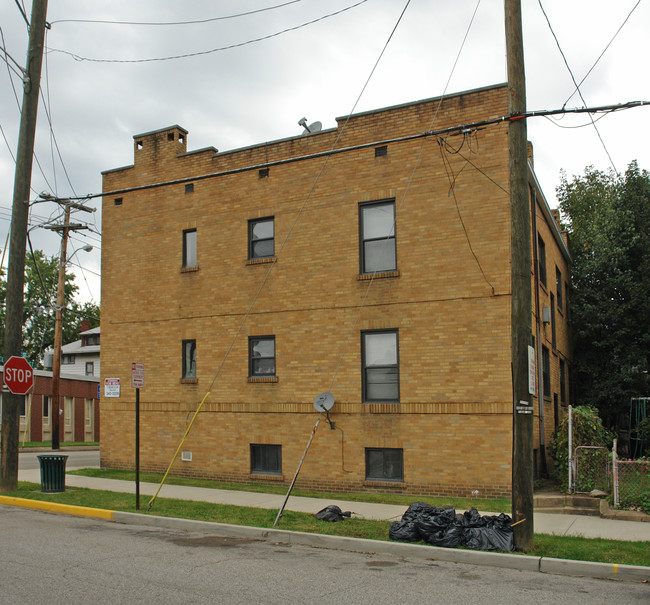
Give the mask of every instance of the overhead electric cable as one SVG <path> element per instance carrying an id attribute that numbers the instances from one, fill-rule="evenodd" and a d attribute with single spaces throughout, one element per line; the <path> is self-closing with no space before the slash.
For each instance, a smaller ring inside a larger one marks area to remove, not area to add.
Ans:
<path id="1" fill-rule="evenodd" d="M 430 137 L 435 137 L 446 134 L 460 133 L 464 130 L 479 129 L 511 121 L 562 114 L 599 113 L 605 112 L 610 113 L 617 111 L 650 105 L 650 101 L 635 101 L 621 104 L 586 108 L 582 108 L 528 111 L 524 113 L 513 114 L 445 128 L 437 130 L 426 131 L 416 134 L 387 139 L 340 148 L 334 148 L 325 151 L 247 166 L 206 174 L 149 184 L 74 197 L 69 198 L 81 201 L 152 189 L 158 187 L 182 184 L 271 167 L 343 153 L 421 138 Z"/>
<path id="2" fill-rule="evenodd" d="M 104 59 L 85 57 L 76 54 L 65 50 L 53 48 L 48 48 L 49 51 L 62 53 L 70 56 L 77 61 L 84 61 L 100 63 L 143 63 L 175 60 L 206 55 L 244 46 L 269 39 L 303 28 L 352 9 L 368 1 L 369 0 L 360 0 L 359 2 L 332 13 L 320 17 L 293 27 L 287 28 L 278 32 L 246 41 L 204 51 L 200 51 L 163 57 L 139 59 Z"/>
<path id="3" fill-rule="evenodd" d="M 564 107 L 574 95 L 578 92 L 580 87 L 591 73 L 596 66 L 607 51 L 629 19 L 633 13 L 640 4 L 642 0 L 638 0 L 634 7 L 630 11 L 625 19 L 594 63 L 579 83 L 574 91 L 565 102 Z"/>
<path id="4" fill-rule="evenodd" d="M 51 25 L 62 23 L 76 23 L 97 24 L 118 25 L 141 26 L 175 26 L 201 24 L 223 20 L 227 20 L 256 14 L 277 9 L 301 2 L 304 0 L 291 0 L 281 4 L 236 14 L 195 20 L 168 22 L 148 22 L 126 21 L 102 20 L 80 19 L 61 19 L 50 22 Z"/>
<path id="5" fill-rule="evenodd" d="M 16 0 L 15 1 L 15 2 L 28 28 L 30 27 L 30 23 L 26 13 L 25 7 L 20 3 Z"/>
<path id="6" fill-rule="evenodd" d="M 545 18 L 549 28 L 554 38 L 559 51 L 562 57 L 573 82 L 580 97 L 585 106 L 587 105 L 580 89 L 580 85 L 578 84 L 570 67 L 556 35 L 550 22 L 550 20 L 542 4 L 541 0 L 537 0 L 539 5 Z M 590 116 L 591 121 L 593 126 L 605 152 L 615 172 L 617 171 L 612 158 L 602 137 L 592 117 Z"/>

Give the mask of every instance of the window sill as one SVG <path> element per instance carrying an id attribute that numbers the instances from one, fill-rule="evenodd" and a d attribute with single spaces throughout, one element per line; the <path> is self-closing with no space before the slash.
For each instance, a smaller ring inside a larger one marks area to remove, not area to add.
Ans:
<path id="1" fill-rule="evenodd" d="M 191 267 L 181 267 L 180 272 L 183 273 L 187 273 L 196 272 L 199 270 L 199 266 L 195 266 Z"/>
<path id="2" fill-rule="evenodd" d="M 276 256 L 272 256 L 270 257 L 269 257 L 249 259 L 246 261 L 246 265 L 249 266 L 254 265 L 267 264 L 276 262 L 277 258 Z"/>
<path id="3" fill-rule="evenodd" d="M 269 481 L 280 481 L 278 482 L 284 481 L 284 476 L 281 474 L 272 474 L 260 472 L 261 473 L 255 473 L 251 472 L 249 475 L 249 479 L 254 480 L 259 480 L 261 479 Z"/>
<path id="4" fill-rule="evenodd" d="M 358 281 L 364 281 L 376 279 L 393 278 L 400 277 L 400 273 L 399 269 L 394 271 L 390 271 L 370 273 L 360 274 L 356 277 Z"/>
<path id="5" fill-rule="evenodd" d="M 182 383 L 180 384 L 198 384 L 198 378 L 181 378 L 180 382 Z"/>
<path id="6" fill-rule="evenodd" d="M 255 376 L 251 377 L 249 376 L 247 380 L 249 384 L 250 383 L 275 383 L 279 382 L 279 378 L 276 376 Z"/>
<path id="7" fill-rule="evenodd" d="M 380 480 L 366 479 L 363 483 L 364 486 L 371 487 L 396 488 L 406 488 L 406 483 L 402 480 L 388 481 L 390 480 Z"/>

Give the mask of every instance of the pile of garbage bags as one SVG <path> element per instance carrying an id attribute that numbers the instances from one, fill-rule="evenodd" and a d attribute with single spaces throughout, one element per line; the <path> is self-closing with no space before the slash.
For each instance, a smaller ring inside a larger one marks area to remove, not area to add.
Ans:
<path id="1" fill-rule="evenodd" d="M 456 548 L 463 547 L 474 549 L 510 551 L 514 550 L 512 519 L 503 513 L 497 516 L 481 516 L 475 508 L 458 515 L 453 507 L 438 508 L 423 502 L 416 502 L 411 504 L 400 520 L 393 523 L 389 531 L 389 537 L 393 540 L 407 542 L 425 541 L 435 546 Z"/>

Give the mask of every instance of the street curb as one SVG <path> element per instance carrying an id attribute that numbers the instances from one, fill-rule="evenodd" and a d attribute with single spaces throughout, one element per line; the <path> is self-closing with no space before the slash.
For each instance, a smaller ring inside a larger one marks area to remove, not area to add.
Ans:
<path id="1" fill-rule="evenodd" d="M 93 518 L 97 518 L 112 521 L 114 520 L 115 511 L 85 507 L 55 503 L 43 501 L 4 496 L 0 496 L 0 505 L 14 506 L 54 513 Z"/>
<path id="2" fill-rule="evenodd" d="M 4 496 L 0 496 L 0 505 L 14 506 L 47 512 L 99 519 L 130 525 L 141 525 L 186 531 L 216 532 L 229 537 L 237 537 L 370 554 L 385 554 L 401 557 L 504 568 L 578 577 L 588 577 L 633 582 L 650 582 L 650 567 L 568 560 L 474 550 L 446 548 L 417 544 L 412 544 L 318 534 L 236 525 L 99 509 Z"/>
<path id="3" fill-rule="evenodd" d="M 371 554 L 389 554 L 405 558 L 413 558 L 479 565 L 578 577 L 587 577 L 634 582 L 650 582 L 650 567 L 568 560 L 483 551 L 446 548 L 416 544 L 412 544 L 316 534 L 283 530 L 234 525 L 123 512 L 115 512 L 113 521 L 126 524 L 137 524 L 186 531 L 198 531 L 215 532 L 232 537 L 239 537 L 275 541 L 285 543 Z"/>

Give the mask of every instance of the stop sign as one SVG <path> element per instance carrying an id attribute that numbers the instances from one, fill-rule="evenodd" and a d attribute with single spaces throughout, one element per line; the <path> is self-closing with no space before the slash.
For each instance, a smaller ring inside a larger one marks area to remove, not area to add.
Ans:
<path id="1" fill-rule="evenodd" d="M 25 358 L 16 356 L 11 356 L 4 366 L 4 383 L 12 393 L 22 395 L 26 394 L 32 387 L 34 383 L 34 373 L 32 368 Z"/>

